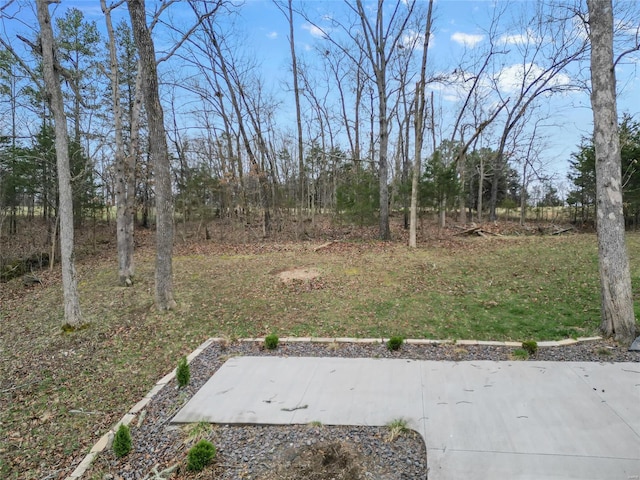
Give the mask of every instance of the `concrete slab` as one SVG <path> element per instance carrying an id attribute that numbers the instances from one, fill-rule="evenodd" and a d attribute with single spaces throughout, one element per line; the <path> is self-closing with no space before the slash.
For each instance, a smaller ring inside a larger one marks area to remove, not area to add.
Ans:
<path id="1" fill-rule="evenodd" d="M 229 359 L 173 419 L 177 423 L 205 421 L 216 423 L 299 424 L 318 421 L 328 425 L 366 425 L 383 426 L 401 417 L 424 438 L 428 455 L 429 479 L 434 480 L 452 480 L 461 478 L 564 479 L 640 479 L 640 363 L 605 364 L 570 362 L 445 362 L 392 359 L 365 359 L 273 357 L 236 357 Z"/>
<path id="2" fill-rule="evenodd" d="M 625 375 L 620 365 L 578 364 L 539 362 L 428 362 L 428 367 L 423 373 L 423 384 L 440 386 L 425 391 L 425 406 L 428 416 L 425 432 L 426 446 L 444 450 L 497 452 L 527 455 L 621 458 L 637 460 L 640 475 L 640 435 L 638 430 L 634 430 L 630 416 L 640 417 L 640 390 L 635 387 L 631 376 Z M 613 384 L 618 383 L 619 393 L 611 393 L 615 405 L 607 404 L 579 374 L 584 370 L 597 377 L 624 377 L 620 382 L 612 380 L 609 388 L 614 389 Z M 624 412 L 628 420 L 621 417 L 615 410 Z"/>
<path id="3" fill-rule="evenodd" d="M 422 392 L 414 384 L 420 377 L 419 362 L 402 360 L 349 359 L 329 358 L 234 357 L 228 360 L 218 371 L 177 414 L 172 421 L 176 423 L 207 421 L 214 423 L 234 423 L 301 424 L 317 421 L 327 425 L 360 425 L 383 426 L 396 419 L 407 417 L 407 403 L 422 409 Z M 417 419 L 409 425 L 420 432 L 421 427 Z M 380 402 L 380 390 L 384 390 L 384 401 Z"/>

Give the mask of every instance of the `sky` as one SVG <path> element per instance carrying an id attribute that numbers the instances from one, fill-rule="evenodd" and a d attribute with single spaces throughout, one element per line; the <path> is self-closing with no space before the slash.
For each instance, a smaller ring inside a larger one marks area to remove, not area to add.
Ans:
<path id="1" fill-rule="evenodd" d="M 503 1 L 480 1 L 436 0 L 434 10 L 434 27 L 430 41 L 428 70 L 434 75 L 455 72 L 462 59 L 471 59 L 487 47 L 491 20 L 495 5 L 504 10 L 501 25 L 497 34 L 501 48 L 517 51 L 523 40 L 532 36 L 530 26 L 519 23 L 517 18 L 521 9 L 535 7 L 535 1 L 517 1 L 510 4 Z M 293 128 L 290 58 L 287 20 L 271 0 L 245 0 L 232 15 L 220 17 L 220 22 L 225 23 L 225 29 L 238 37 L 237 48 L 254 57 L 266 87 L 282 98 L 279 116 L 282 124 Z M 541 110 L 549 113 L 549 117 L 539 129 L 545 147 L 540 155 L 542 163 L 560 182 L 565 178 L 571 153 L 576 151 L 581 139 L 590 135 L 592 120 L 588 92 L 575 90 L 543 99 Z M 327 43 L 326 34 L 334 35 L 327 17 L 342 19 L 348 15 L 342 0 L 310 1 L 294 1 L 294 8 L 303 8 L 324 28 L 324 32 L 298 15 L 294 21 L 294 33 L 298 55 L 307 65 L 314 66 L 319 60 L 315 50 Z M 637 114 L 640 109 L 640 55 L 628 57 L 617 65 L 616 71 L 619 91 L 618 104 L 619 113 Z M 449 85 L 433 85 L 437 110 L 442 119 L 442 134 L 445 138 L 461 101 L 461 91 Z M 76 7 L 84 13 L 87 19 L 96 21 L 98 28 L 104 32 L 104 20 L 98 0 L 62 0 L 61 4 L 50 9 L 56 15 L 62 14 L 66 8 Z M 521 60 L 507 56 L 502 60 L 500 85 L 507 96 Z M 3 34 L 11 36 L 16 31 L 25 32 L 34 21 L 28 7 L 19 13 L 21 22 L 3 20 Z M 185 4 L 179 4 L 173 7 L 165 19 L 179 28 L 186 28 L 194 19 Z M 160 28 L 154 33 L 156 48 L 159 52 L 173 44 L 169 32 Z M 588 72 L 583 64 L 580 69 L 576 66 L 570 68 L 558 81 L 570 81 L 576 78 L 585 79 Z M 161 73 L 174 74 L 183 67 L 173 61 L 161 66 Z M 617 20 L 629 32 L 633 33 L 638 27 L 638 23 L 621 17 Z M 127 15 L 125 7 L 114 13 L 114 23 Z M 617 2 L 625 6 L 635 6 L 636 10 L 640 9 L 638 2 Z M 155 1 L 147 1 L 147 10 L 153 10 L 159 3 Z M 427 3 L 420 0 L 419 6 L 424 9 Z"/>
<path id="2" fill-rule="evenodd" d="M 493 11 L 493 1 L 436 0 L 434 10 L 434 32 L 430 41 L 429 59 L 432 71 L 450 71 L 456 68 L 457 59 L 483 47 L 487 43 L 489 26 Z M 543 134 L 546 147 L 542 153 L 543 161 L 549 171 L 560 181 L 566 177 L 570 155 L 577 150 L 582 138 L 590 136 L 592 128 L 592 115 L 588 93 L 583 91 L 557 96 L 551 99 L 547 109 L 554 114 L 546 123 L 550 125 Z M 242 16 L 254 38 L 257 56 L 264 59 L 264 64 L 276 66 L 273 70 L 290 75 L 287 70 L 290 61 L 287 33 L 287 25 L 281 13 L 274 9 L 270 2 L 259 0 L 251 0 L 246 3 Z M 637 114 L 640 110 L 640 74 L 638 56 L 633 61 L 623 62 L 616 68 L 618 84 L 618 105 L 619 113 Z M 301 51 L 310 51 L 323 41 L 322 32 L 303 20 L 296 21 L 296 41 Z M 456 110 L 461 98 L 449 88 L 439 89 L 433 88 L 441 93 L 440 106 L 444 112 Z M 526 30 L 515 26 L 506 30 L 501 34 L 505 42 L 514 43 L 527 34 Z M 306 2 L 322 12 L 340 11 L 342 1 Z M 504 16 L 517 15 L 507 8 Z M 514 70 L 519 62 L 514 62 Z M 575 70 L 571 74 L 579 75 Z"/>

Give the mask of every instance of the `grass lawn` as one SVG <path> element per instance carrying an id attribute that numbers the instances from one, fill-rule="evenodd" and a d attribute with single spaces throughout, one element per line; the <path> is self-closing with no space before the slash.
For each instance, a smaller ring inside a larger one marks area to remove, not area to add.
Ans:
<path id="1" fill-rule="evenodd" d="M 549 237 L 446 238 L 414 250 L 400 244 L 375 242 L 337 242 L 316 250 L 320 243 L 274 244 L 237 246 L 203 245 L 177 246 L 174 264 L 176 311 L 160 314 L 153 309 L 153 251 L 137 252 L 137 281 L 133 288 L 116 287 L 115 253 L 79 266 L 80 290 L 83 312 L 90 325 L 79 332 L 62 334 L 61 286 L 56 274 L 44 275 L 44 285 L 25 289 L 18 280 L 1 286 L 0 334 L 0 478 L 15 479 L 58 478 L 79 457 L 167 372 L 174 368 L 179 358 L 210 336 L 251 337 L 275 333 L 280 336 L 339 336 L 503 340 L 545 340 L 596 335 L 599 323 L 599 304 L 596 237 L 587 234 Z M 628 236 L 634 288 L 640 287 L 640 234 Z M 315 269 L 319 275 L 313 279 L 283 283 L 277 274 L 294 268 Z"/>

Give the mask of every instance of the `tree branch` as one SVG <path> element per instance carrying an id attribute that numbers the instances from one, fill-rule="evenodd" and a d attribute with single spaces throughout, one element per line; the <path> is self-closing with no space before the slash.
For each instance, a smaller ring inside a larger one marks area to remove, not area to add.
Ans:
<path id="1" fill-rule="evenodd" d="M 22 59 L 15 51 L 12 46 L 5 41 L 1 36 L 0 38 L 0 44 L 7 50 L 20 65 L 23 69 L 31 78 L 38 87 L 39 89 L 43 88 L 42 82 L 35 73 Z M 27 43 L 33 48 L 35 45 L 31 42 L 18 35 L 17 34 L 17 38 Z"/>
<path id="2" fill-rule="evenodd" d="M 193 32 L 207 19 L 215 15 L 224 2 L 221 0 L 217 0 L 215 3 L 215 8 L 208 12 L 202 15 L 198 14 L 198 20 L 182 37 L 167 54 L 160 58 L 156 60 L 156 64 L 159 64 L 169 59 L 184 43 Z"/>

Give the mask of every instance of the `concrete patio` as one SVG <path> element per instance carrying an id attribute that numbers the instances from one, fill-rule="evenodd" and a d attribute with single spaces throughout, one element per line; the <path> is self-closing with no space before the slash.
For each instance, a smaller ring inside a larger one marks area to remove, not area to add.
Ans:
<path id="1" fill-rule="evenodd" d="M 430 480 L 487 479 L 640 479 L 640 363 L 549 362 L 485 361 L 461 362 L 420 361 L 398 359 L 370 359 L 271 357 L 236 357 L 228 360 L 174 418 L 173 423 L 205 421 L 224 424 L 303 424 L 316 421 L 326 425 L 360 425 L 383 426 L 401 417 L 423 437 L 427 450 Z"/>

